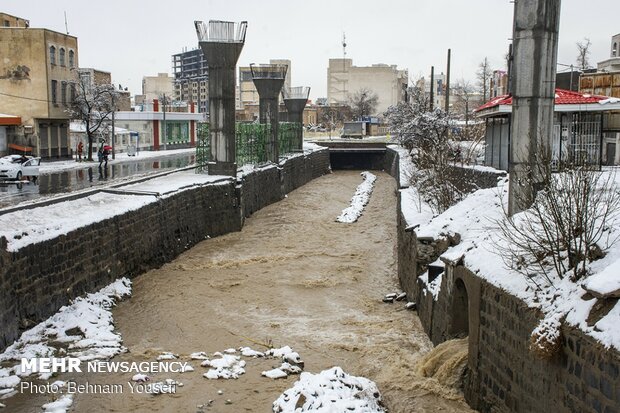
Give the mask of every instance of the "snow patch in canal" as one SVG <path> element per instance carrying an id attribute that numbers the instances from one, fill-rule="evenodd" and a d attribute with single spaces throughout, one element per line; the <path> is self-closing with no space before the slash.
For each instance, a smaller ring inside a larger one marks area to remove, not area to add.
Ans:
<path id="1" fill-rule="evenodd" d="M 358 219 L 362 214 L 364 208 L 368 203 L 374 187 L 374 183 L 376 179 L 376 175 L 366 171 L 361 173 L 365 180 L 357 187 L 355 195 L 351 198 L 351 205 L 342 211 L 341 215 L 336 218 L 336 221 L 343 223 L 352 223 L 358 220 Z"/>
<path id="2" fill-rule="evenodd" d="M 285 391 L 273 404 L 273 413 L 293 413 L 297 411 L 310 412 L 344 412 L 348 411 L 374 413 L 384 413 L 380 393 L 375 383 L 368 379 L 347 374 L 339 367 L 334 367 L 317 374 L 305 372 L 301 374 L 299 381 L 295 382 L 292 388 Z"/>

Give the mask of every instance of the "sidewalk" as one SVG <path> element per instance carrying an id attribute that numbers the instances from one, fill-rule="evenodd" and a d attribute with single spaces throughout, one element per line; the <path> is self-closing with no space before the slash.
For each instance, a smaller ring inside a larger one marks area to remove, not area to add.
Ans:
<path id="1" fill-rule="evenodd" d="M 174 155 L 195 153 L 196 148 L 183 148 L 183 149 L 151 151 L 141 151 L 135 156 L 130 156 L 125 152 L 116 154 L 113 161 L 110 155 L 108 164 L 126 163 L 143 160 L 151 158 L 165 157 Z M 39 170 L 41 174 L 48 174 L 67 170 L 88 168 L 90 166 L 99 166 L 95 154 L 94 158 L 95 160 L 91 162 L 88 161 L 76 162 L 75 158 L 70 160 L 54 161 L 42 160 Z"/>

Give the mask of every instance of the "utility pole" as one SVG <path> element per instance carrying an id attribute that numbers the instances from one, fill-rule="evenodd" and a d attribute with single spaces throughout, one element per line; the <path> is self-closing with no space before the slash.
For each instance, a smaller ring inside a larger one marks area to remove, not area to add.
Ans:
<path id="1" fill-rule="evenodd" d="M 448 49 L 447 56 L 447 68 L 446 83 L 445 104 L 445 112 L 447 113 L 449 112 L 449 108 L 450 86 L 450 76 L 451 54 L 451 49 Z"/>
<path id="2" fill-rule="evenodd" d="M 166 145 L 167 139 L 167 134 L 166 113 L 166 96 L 164 92 L 162 101 L 163 111 L 163 146 L 165 151 L 167 149 Z"/>
<path id="3" fill-rule="evenodd" d="M 434 90 L 435 86 L 434 73 L 434 66 L 431 66 L 430 85 L 430 103 L 429 110 L 433 112 L 434 106 Z"/>
<path id="4" fill-rule="evenodd" d="M 116 109 L 115 104 L 112 111 L 112 158 L 114 161 L 115 157 L 115 111 Z"/>

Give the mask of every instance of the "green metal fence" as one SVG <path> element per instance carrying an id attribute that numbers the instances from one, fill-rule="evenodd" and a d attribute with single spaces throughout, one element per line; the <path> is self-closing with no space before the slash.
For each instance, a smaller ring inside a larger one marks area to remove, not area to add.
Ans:
<path id="1" fill-rule="evenodd" d="M 239 166 L 249 164 L 258 165 L 267 162 L 267 156 L 266 147 L 270 134 L 271 128 L 269 124 L 243 123 L 236 123 L 236 161 Z"/>
<path id="2" fill-rule="evenodd" d="M 266 147 L 270 134 L 271 128 L 269 124 L 246 123 L 238 122 L 236 125 L 236 161 L 239 166 L 251 164 L 252 165 L 259 165 L 267 162 L 267 154 Z M 207 163 L 211 160 L 209 124 L 206 122 L 200 122 L 197 126 L 196 159 L 197 167 L 197 172 L 207 172 Z M 279 135 L 278 140 L 279 152 L 280 158 L 300 150 L 295 145 L 295 140 L 302 127 L 300 123 L 282 122 L 279 125 Z"/>
<path id="3" fill-rule="evenodd" d="M 207 164 L 210 159 L 210 142 L 209 123 L 205 122 L 199 122 L 197 125 L 197 131 L 196 154 L 197 173 L 207 172 Z"/>
<path id="4" fill-rule="evenodd" d="M 282 157 L 295 152 L 297 152 L 301 149 L 297 147 L 297 137 L 301 133 L 301 129 L 302 125 L 300 123 L 288 122 L 280 122 L 279 125 L 278 138 L 279 156 Z"/>

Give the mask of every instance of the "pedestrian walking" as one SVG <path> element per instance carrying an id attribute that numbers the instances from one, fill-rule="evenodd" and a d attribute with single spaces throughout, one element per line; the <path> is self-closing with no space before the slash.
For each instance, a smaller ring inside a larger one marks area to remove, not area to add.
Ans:
<path id="1" fill-rule="evenodd" d="M 82 141 L 80 141 L 77 146 L 77 159 L 76 161 L 80 162 L 82 161 L 82 157 L 83 149 L 84 146 Z"/>

